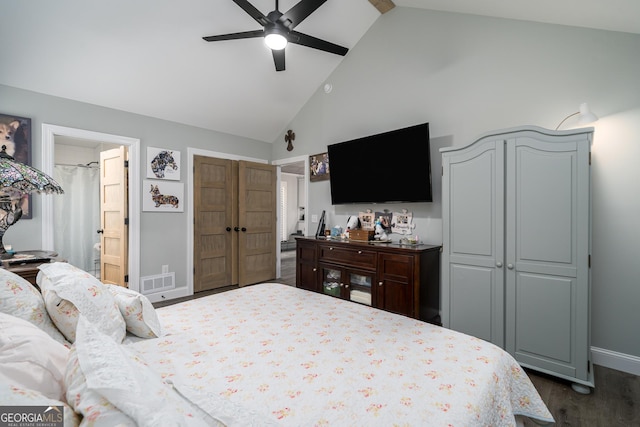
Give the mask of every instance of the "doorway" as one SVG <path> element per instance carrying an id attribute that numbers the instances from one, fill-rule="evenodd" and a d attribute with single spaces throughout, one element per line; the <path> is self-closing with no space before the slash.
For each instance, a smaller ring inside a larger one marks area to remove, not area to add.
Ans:
<path id="1" fill-rule="evenodd" d="M 140 214 L 139 189 L 140 185 L 139 158 L 139 139 L 47 124 L 42 124 L 42 169 L 44 173 L 54 176 L 56 144 L 72 144 L 85 149 L 100 151 L 115 146 L 127 146 L 129 153 L 129 166 L 128 171 L 129 189 L 128 193 L 129 215 L 128 261 L 129 271 L 129 287 L 134 290 L 139 291 L 139 267 L 140 239 L 139 218 Z M 55 250 L 54 235 L 55 216 L 52 198 L 42 197 L 42 249 Z"/>
<path id="2" fill-rule="evenodd" d="M 308 209 L 308 194 L 309 170 L 307 166 L 308 156 L 299 156 L 271 162 L 278 167 L 278 185 L 280 189 L 286 176 L 292 177 L 286 186 L 286 191 L 283 195 L 278 191 L 278 231 L 283 230 L 277 257 L 277 277 L 287 284 L 295 285 L 295 239 L 292 235 L 300 231 L 301 235 L 308 235 L 309 219 L 306 213 Z M 283 204 L 283 197 L 287 202 Z"/>

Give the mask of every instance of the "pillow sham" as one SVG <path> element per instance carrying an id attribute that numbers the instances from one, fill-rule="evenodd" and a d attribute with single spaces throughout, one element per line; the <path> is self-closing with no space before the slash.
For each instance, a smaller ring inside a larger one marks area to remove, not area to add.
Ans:
<path id="1" fill-rule="evenodd" d="M 155 338 L 161 336 L 161 327 L 160 322 L 153 306 L 147 297 L 133 290 L 119 286 L 107 284 L 106 286 L 113 296 L 125 321 L 127 331 L 141 338 Z"/>
<path id="2" fill-rule="evenodd" d="M 154 427 L 159 425 L 184 426 L 192 426 L 197 427 L 210 425 L 203 416 L 200 409 L 183 398 L 170 386 L 162 381 L 159 374 L 152 370 L 135 350 L 127 346 L 118 344 L 110 337 L 100 332 L 95 325 L 81 315 L 78 323 L 76 347 L 79 365 L 85 375 L 87 387 L 103 396 L 107 401 L 134 420 L 137 425 Z"/>
<path id="3" fill-rule="evenodd" d="M 80 313 L 96 325 L 99 330 L 108 335 L 118 342 L 122 342 L 126 334 L 125 323 L 118 307 L 112 295 L 102 283 L 92 275 L 66 263 L 55 262 L 57 263 L 43 264 L 37 267 L 41 270 L 38 274 L 37 279 L 42 292 L 46 309 L 53 322 L 71 344 L 75 341 L 77 324 Z"/>
<path id="4" fill-rule="evenodd" d="M 25 320 L 35 325 L 44 331 L 55 340 L 63 344 L 68 344 L 65 338 L 55 326 L 47 312 L 42 295 L 38 291 L 34 286 L 25 279 L 16 274 L 5 269 L 0 268 L 0 312 L 8 314 Z"/>
<path id="5" fill-rule="evenodd" d="M 20 406 L 42 406 L 46 408 L 53 407 L 62 407 L 62 419 L 64 427 L 77 427 L 80 421 L 79 417 L 70 406 L 63 402 L 58 400 L 52 399 L 38 392 L 10 382 L 0 381 L 0 400 L 3 406 L 9 406 L 13 407 Z M 58 408 L 52 409 L 57 412 Z"/>
<path id="6" fill-rule="evenodd" d="M 95 390 L 89 388 L 86 381 L 86 377 L 80 366 L 78 359 L 76 346 L 74 345 L 70 350 L 67 362 L 64 380 L 66 388 L 66 399 L 68 403 L 75 411 L 83 416 L 83 424 L 88 424 L 94 427 L 110 427 L 114 426 L 123 427 L 135 427 L 136 423 L 129 417 L 114 406 Z"/>
<path id="7" fill-rule="evenodd" d="M 60 400 L 64 398 L 64 375 L 69 349 L 53 339 L 47 334 L 36 326 L 25 320 L 0 312 L 0 379 L 24 388 L 34 390 L 51 399 Z"/>

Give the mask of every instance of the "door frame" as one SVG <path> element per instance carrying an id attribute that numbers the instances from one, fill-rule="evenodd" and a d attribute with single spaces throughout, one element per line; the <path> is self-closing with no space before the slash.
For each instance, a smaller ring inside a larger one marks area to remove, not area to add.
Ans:
<path id="1" fill-rule="evenodd" d="M 306 209 L 304 224 L 308 235 L 310 222 L 308 213 L 309 199 L 310 168 L 308 167 L 308 155 L 302 155 L 304 156 L 299 156 L 276 160 L 275 160 L 270 163 L 277 166 L 277 203 L 277 220 L 276 229 L 278 232 L 281 228 L 282 214 L 280 211 L 280 188 L 281 182 L 282 166 L 289 164 L 302 162 L 305 164 L 304 173 L 304 200 L 305 211 Z M 276 238 L 277 244 L 277 252 L 276 277 L 281 277 L 281 255 L 280 240 Z"/>
<path id="2" fill-rule="evenodd" d="M 53 175 L 55 159 L 55 136 L 62 136 L 127 146 L 129 153 L 129 164 L 128 209 L 129 213 L 128 262 L 129 288 L 139 292 L 140 256 L 140 174 L 139 162 L 140 139 L 73 128 L 42 123 L 42 142 L 41 146 L 42 160 L 42 171 L 49 175 Z M 42 250 L 54 250 L 53 228 L 53 201 L 51 197 L 42 197 L 41 201 L 42 205 Z"/>
<path id="3" fill-rule="evenodd" d="M 187 220 L 187 248 L 186 252 L 187 278 L 187 295 L 190 296 L 194 294 L 194 250 L 194 215 L 195 211 L 194 200 L 194 156 L 212 157 L 221 159 L 250 161 L 251 162 L 269 164 L 267 160 L 219 152 L 189 147 L 187 149 L 187 181 L 187 201 L 188 199 L 186 222 Z M 278 270 L 280 260 L 279 255 L 276 264 Z M 279 169 L 278 171 L 278 182 L 279 180 Z"/>

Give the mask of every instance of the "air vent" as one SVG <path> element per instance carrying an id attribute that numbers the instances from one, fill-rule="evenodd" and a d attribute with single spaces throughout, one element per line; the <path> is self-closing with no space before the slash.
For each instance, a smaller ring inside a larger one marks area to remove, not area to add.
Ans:
<path id="1" fill-rule="evenodd" d="M 170 273 L 141 277 L 141 294 L 148 294 L 165 291 L 175 288 L 175 272 L 170 272 Z"/>

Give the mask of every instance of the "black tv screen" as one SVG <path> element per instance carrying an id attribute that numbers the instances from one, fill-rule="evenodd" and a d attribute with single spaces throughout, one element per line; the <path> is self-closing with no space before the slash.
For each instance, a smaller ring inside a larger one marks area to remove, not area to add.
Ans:
<path id="1" fill-rule="evenodd" d="M 328 146 L 328 153 L 330 169 L 330 184 L 332 204 L 411 202 L 432 202 L 429 128 L 428 123 L 422 124 L 383 133 L 334 144 Z"/>

